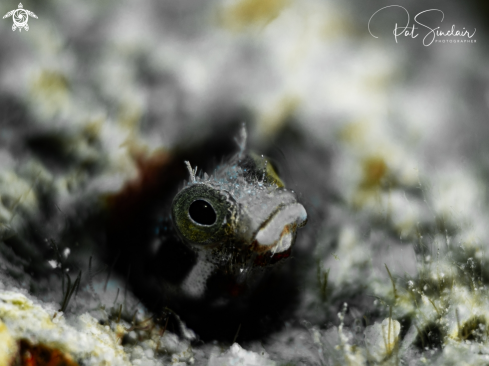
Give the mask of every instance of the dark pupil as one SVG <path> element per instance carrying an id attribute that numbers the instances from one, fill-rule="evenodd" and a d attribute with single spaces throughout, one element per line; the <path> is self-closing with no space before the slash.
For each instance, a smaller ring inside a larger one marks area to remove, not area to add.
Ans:
<path id="1" fill-rule="evenodd" d="M 196 200 L 190 205 L 189 210 L 189 214 L 192 219 L 197 223 L 203 225 L 213 225 L 216 221 L 216 214 L 212 206 L 207 202 L 203 200 Z"/>

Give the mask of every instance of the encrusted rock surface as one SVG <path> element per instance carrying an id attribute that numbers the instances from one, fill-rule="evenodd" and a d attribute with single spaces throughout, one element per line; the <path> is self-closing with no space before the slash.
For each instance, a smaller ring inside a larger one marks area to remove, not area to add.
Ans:
<path id="1" fill-rule="evenodd" d="M 98 2 L 52 1 L 28 6 L 40 19 L 31 19 L 29 32 L 12 32 L 8 21 L 0 22 L 0 366 L 12 364 L 22 342 L 60 352 L 71 362 L 86 365 L 271 365 L 275 364 L 334 365 L 398 364 L 467 365 L 486 364 L 489 359 L 488 253 L 487 146 L 487 95 L 489 82 L 486 51 L 477 44 L 427 48 L 413 43 L 395 44 L 372 38 L 360 21 L 378 9 L 367 7 L 353 15 L 354 2 L 262 0 L 210 1 L 189 0 L 172 2 Z M 278 145 L 286 159 L 285 181 L 301 195 L 310 219 L 294 248 L 301 278 L 301 295 L 294 314 L 282 329 L 263 339 L 231 344 L 195 342 L 195 334 L 182 323 L 183 337 L 166 328 L 160 314 L 151 314 L 132 294 L 123 277 L 108 273 L 111 263 L 107 263 L 98 250 L 105 198 L 138 178 L 140 164 L 184 146 L 192 146 L 222 132 L 231 139 L 242 121 L 248 122 L 251 148 L 270 151 Z M 475 20 L 461 5 L 447 4 L 445 10 L 470 26 Z"/>

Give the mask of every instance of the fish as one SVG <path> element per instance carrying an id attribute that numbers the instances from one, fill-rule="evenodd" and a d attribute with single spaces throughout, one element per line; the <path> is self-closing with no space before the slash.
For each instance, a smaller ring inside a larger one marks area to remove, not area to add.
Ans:
<path id="1" fill-rule="evenodd" d="M 119 273 L 126 275 L 132 289 L 148 308 L 157 313 L 169 309 L 202 339 L 232 339 L 239 328 L 243 337 L 249 333 L 251 338 L 274 328 L 264 323 L 274 323 L 269 319 L 284 317 L 277 316 L 293 302 L 298 286 L 289 265 L 298 230 L 307 224 L 307 211 L 298 200 L 297 192 L 287 189 L 270 158 L 247 150 L 247 131 L 243 126 L 236 140 L 238 151 L 222 162 L 209 174 L 191 163 L 192 159 L 202 159 L 201 153 L 193 154 L 164 154 L 154 161 L 146 164 L 137 183 L 129 184 L 113 202 L 112 208 L 113 216 L 107 237 L 110 256 L 117 257 Z M 175 188 L 172 178 L 181 176 L 186 171 L 188 178 L 179 184 L 172 196 L 167 193 Z M 181 160 L 186 155 L 189 159 Z"/>
<path id="2" fill-rule="evenodd" d="M 176 195 L 172 203 L 172 219 L 173 227 L 182 243 L 196 253 L 197 260 L 195 265 L 181 284 L 181 290 L 191 297 L 204 297 L 207 281 L 215 272 L 221 272 L 234 279 L 237 285 L 245 283 L 251 277 L 250 273 L 257 267 L 269 266 L 289 257 L 299 229 L 307 223 L 307 214 L 303 205 L 298 202 L 295 192 L 287 189 L 273 167 L 265 157 L 251 153 L 245 154 L 246 131 L 241 129 L 240 151 L 225 164 L 219 166 L 211 176 L 206 173 L 197 176 L 197 168 L 193 169 L 187 160 L 186 164 L 189 171 L 190 179 Z"/>

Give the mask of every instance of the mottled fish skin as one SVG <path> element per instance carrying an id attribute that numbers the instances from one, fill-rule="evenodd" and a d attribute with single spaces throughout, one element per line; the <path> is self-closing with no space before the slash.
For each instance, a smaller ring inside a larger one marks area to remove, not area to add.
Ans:
<path id="1" fill-rule="evenodd" d="M 227 163 L 217 168 L 212 177 L 205 174 L 196 175 L 189 165 L 190 180 L 175 196 L 172 206 L 172 219 L 174 228 L 182 242 L 197 253 L 197 262 L 181 285 L 181 289 L 189 295 L 199 297 L 204 296 L 207 279 L 218 270 L 234 277 L 237 283 L 242 283 L 252 277 L 251 273 L 255 268 L 270 265 L 288 256 L 296 237 L 297 229 L 305 225 L 308 217 L 304 208 L 297 200 L 296 194 L 286 188 L 266 158 L 251 154 L 246 155 L 240 152 Z M 208 204 L 213 208 L 205 208 L 217 217 L 211 225 L 202 224 L 192 218 L 190 207 L 197 202 L 201 205 Z"/>

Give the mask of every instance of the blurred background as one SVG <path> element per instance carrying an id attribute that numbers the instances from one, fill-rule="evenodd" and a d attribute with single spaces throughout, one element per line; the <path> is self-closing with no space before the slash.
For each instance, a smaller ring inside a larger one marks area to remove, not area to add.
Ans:
<path id="1" fill-rule="evenodd" d="M 59 293 L 49 293 L 57 277 L 52 275 L 55 253 L 51 239 L 61 252 L 70 248 L 73 268 L 80 268 L 90 255 L 102 267 L 106 256 L 98 248 L 103 237 L 97 229 L 102 197 L 119 192 L 126 184 L 138 178 L 138 164 L 161 154 L 188 151 L 208 152 L 210 162 L 233 153 L 233 139 L 244 121 L 247 127 L 250 147 L 277 160 L 288 186 L 298 192 L 309 213 L 310 223 L 299 235 L 296 252 L 304 291 L 288 329 L 268 339 L 267 352 L 276 360 L 322 364 L 312 340 L 302 341 L 298 335 L 290 352 L 279 345 L 290 334 L 309 334 L 318 329 L 325 332 L 340 323 L 337 316 L 346 301 L 350 306 L 344 322 L 353 330 L 383 319 L 390 310 L 384 299 L 392 295 L 392 283 L 405 286 L 409 278 L 423 288 L 422 274 L 431 271 L 437 259 L 480 258 L 481 282 L 486 249 L 488 201 L 486 182 L 489 175 L 489 70 L 487 66 L 487 5 L 482 1 L 398 1 L 412 17 L 428 9 L 441 9 L 426 14 L 418 19 L 434 28 L 476 31 L 471 43 L 451 43 L 447 41 L 466 37 L 437 37 L 447 43 L 422 44 L 428 30 L 418 25 L 419 37 L 393 37 L 393 28 L 407 24 L 407 13 L 399 7 L 385 9 L 371 18 L 378 9 L 395 4 L 387 1 L 271 0 L 83 1 L 50 1 L 22 3 L 39 18 L 29 18 L 29 31 L 12 31 L 12 17 L 0 21 L 0 236 L 4 282 L 26 288 L 47 301 L 59 301 Z M 413 308 L 399 301 L 393 311 L 397 319 L 407 321 L 403 337 L 415 317 Z M 2 2 L 0 13 L 16 9 L 19 4 Z M 362 330 L 352 333 L 353 339 L 364 339 Z M 452 253 L 452 247 L 463 247 L 464 254 Z M 460 312 L 463 321 L 472 315 Z M 455 312 L 446 318 L 455 321 Z"/>

